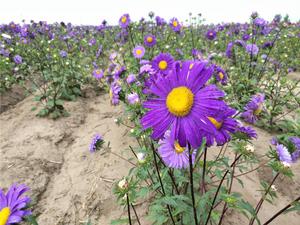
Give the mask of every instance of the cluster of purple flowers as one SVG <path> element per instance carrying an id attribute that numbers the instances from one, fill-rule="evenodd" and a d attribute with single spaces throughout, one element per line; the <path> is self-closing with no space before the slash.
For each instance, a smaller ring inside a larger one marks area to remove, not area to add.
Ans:
<path id="1" fill-rule="evenodd" d="M 150 110 L 141 118 L 141 123 L 144 129 L 153 128 L 152 138 L 159 139 L 160 146 L 158 150 L 163 160 L 168 166 L 176 168 L 185 168 L 188 164 L 188 147 L 189 143 L 193 149 L 197 149 L 202 143 L 202 140 L 206 139 L 207 147 L 215 143 L 218 145 L 223 145 L 231 139 L 231 133 L 236 132 L 238 123 L 233 117 L 237 112 L 228 106 L 222 99 L 225 94 L 214 85 L 206 84 L 209 79 L 213 76 L 215 69 L 215 65 L 209 65 L 207 61 L 192 61 L 174 62 L 173 57 L 169 54 L 161 53 L 152 60 L 152 66 L 155 72 L 152 76 L 152 83 L 150 81 L 148 93 L 151 97 L 144 103 L 144 107 Z M 220 78 L 225 79 L 225 71 L 217 66 L 217 71 L 224 74 Z"/>

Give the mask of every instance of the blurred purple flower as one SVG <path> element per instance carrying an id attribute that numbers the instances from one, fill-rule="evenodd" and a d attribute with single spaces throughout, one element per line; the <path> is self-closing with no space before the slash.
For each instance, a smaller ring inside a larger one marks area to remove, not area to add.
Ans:
<path id="1" fill-rule="evenodd" d="M 16 64 L 21 64 L 23 60 L 21 56 L 20 55 L 16 55 L 16 57 L 15 55 L 13 59 Z"/>

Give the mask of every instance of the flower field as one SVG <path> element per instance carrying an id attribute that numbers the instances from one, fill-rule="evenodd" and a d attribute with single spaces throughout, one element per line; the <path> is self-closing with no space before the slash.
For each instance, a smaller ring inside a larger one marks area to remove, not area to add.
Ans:
<path id="1" fill-rule="evenodd" d="M 129 14 L 120 15 L 117 25 L 111 25 L 104 21 L 97 26 L 80 26 L 62 22 L 50 24 L 46 22 L 14 23 L 0 25 L 0 118 L 1 124 L 0 149 L 0 225 L 14 224 L 51 225 L 109 225 L 126 224 L 151 225 L 208 225 L 299 224 L 300 210 L 300 24 L 291 22 L 288 17 L 277 15 L 269 22 L 255 12 L 251 14 L 247 23 L 225 23 L 206 25 L 201 15 L 191 15 L 185 23 L 175 17 L 167 20 L 150 12 L 148 16 L 137 21 L 132 20 Z"/>

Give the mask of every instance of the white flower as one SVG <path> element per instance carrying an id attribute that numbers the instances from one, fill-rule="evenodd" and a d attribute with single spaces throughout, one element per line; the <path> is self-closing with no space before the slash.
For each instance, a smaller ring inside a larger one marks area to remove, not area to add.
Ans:
<path id="1" fill-rule="evenodd" d="M 130 132 L 133 133 L 136 131 L 133 129 L 131 129 Z"/>
<path id="2" fill-rule="evenodd" d="M 9 39 L 11 39 L 11 36 L 7 34 L 4 33 L 0 35 L 3 37 Z"/>
<path id="3" fill-rule="evenodd" d="M 136 155 L 139 163 L 144 163 L 145 162 L 146 154 L 141 152 L 138 152 Z"/>
<path id="4" fill-rule="evenodd" d="M 291 166 L 289 163 L 285 162 L 281 162 L 284 167 L 286 168 L 290 168 Z"/>
<path id="5" fill-rule="evenodd" d="M 125 178 L 121 180 L 120 180 L 118 184 L 118 186 L 120 189 L 124 189 L 128 187 L 128 183 Z"/>
<path id="6" fill-rule="evenodd" d="M 247 144 L 245 148 L 246 150 L 252 153 L 254 152 L 254 146 L 250 144 Z"/>
<path id="7" fill-rule="evenodd" d="M 271 189 L 275 192 L 277 191 L 277 189 L 275 185 L 271 185 Z"/>

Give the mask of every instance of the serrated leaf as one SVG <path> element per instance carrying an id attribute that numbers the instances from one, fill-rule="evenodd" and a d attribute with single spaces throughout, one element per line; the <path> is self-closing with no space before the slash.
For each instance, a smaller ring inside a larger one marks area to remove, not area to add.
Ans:
<path id="1" fill-rule="evenodd" d="M 37 221 L 36 220 L 35 216 L 31 215 L 25 217 L 25 221 L 32 225 L 38 225 Z"/>

